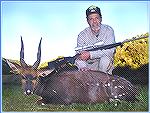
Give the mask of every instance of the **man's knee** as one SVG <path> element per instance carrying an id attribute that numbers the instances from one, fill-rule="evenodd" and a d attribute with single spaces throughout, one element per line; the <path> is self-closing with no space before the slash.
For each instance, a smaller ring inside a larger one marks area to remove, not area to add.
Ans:
<path id="1" fill-rule="evenodd" d="M 110 74 L 112 74 L 112 71 L 114 67 L 113 65 L 113 61 L 109 58 L 105 57 L 102 57 L 99 63 L 99 70 L 107 73 L 108 72 Z"/>

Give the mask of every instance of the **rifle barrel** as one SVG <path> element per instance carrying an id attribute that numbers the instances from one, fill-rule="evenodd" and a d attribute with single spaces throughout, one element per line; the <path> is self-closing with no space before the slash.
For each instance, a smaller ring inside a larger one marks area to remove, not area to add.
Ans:
<path id="1" fill-rule="evenodd" d="M 112 44 L 111 44 L 98 47 L 94 48 L 92 48 L 86 51 L 92 51 L 101 50 L 105 49 L 103 50 L 114 48 L 114 47 L 122 45 L 122 43 L 120 42 Z"/>

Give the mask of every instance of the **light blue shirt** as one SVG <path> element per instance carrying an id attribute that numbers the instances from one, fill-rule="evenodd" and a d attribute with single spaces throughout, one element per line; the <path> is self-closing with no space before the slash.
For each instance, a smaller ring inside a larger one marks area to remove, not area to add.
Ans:
<path id="1" fill-rule="evenodd" d="M 111 44 L 115 43 L 115 37 L 113 28 L 111 28 L 111 27 L 107 25 L 101 24 L 99 34 L 97 38 L 92 32 L 90 28 L 90 27 L 85 28 L 84 30 L 79 33 L 77 40 L 77 47 L 81 47 L 91 45 L 93 45 L 98 42 L 102 41 L 104 44 L 105 45 Z M 115 48 L 110 49 L 104 50 L 90 51 L 91 60 L 92 59 L 99 58 L 105 55 L 106 56 L 114 57 L 113 56 L 113 55 Z"/>

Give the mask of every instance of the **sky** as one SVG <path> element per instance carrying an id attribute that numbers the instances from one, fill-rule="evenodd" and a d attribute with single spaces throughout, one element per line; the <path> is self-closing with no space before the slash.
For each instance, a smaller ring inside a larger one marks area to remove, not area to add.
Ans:
<path id="1" fill-rule="evenodd" d="M 85 11 L 89 6 L 94 5 L 100 7 L 102 15 L 102 24 L 106 24 L 110 26 L 114 29 L 115 37 L 116 42 L 120 42 L 138 35 L 144 34 L 149 31 L 149 12 L 150 6 L 148 1 L 131 1 L 133 2 L 125 1 L 121 1 L 117 2 L 113 1 L 44 1 L 37 1 L 39 2 L 31 1 L 26 2 L 20 1 L 11 2 L 6 1 L 1 3 L 1 54 L 3 58 L 11 59 L 15 60 L 19 60 L 20 48 L 21 43 L 20 38 L 22 36 L 24 42 L 24 46 L 25 50 L 24 51 L 26 64 L 27 63 L 32 65 L 36 60 L 38 46 L 41 36 L 42 38 L 42 45 L 41 49 L 42 51 L 41 62 L 43 62 L 57 58 L 59 56 L 75 56 L 75 49 L 77 42 L 77 38 L 78 34 L 88 26 L 86 19 Z"/>

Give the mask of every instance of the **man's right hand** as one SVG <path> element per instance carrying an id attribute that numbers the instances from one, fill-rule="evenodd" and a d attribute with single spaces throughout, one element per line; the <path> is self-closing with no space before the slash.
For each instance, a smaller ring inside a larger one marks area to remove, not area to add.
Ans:
<path id="1" fill-rule="evenodd" d="M 79 59 L 83 60 L 84 61 L 88 60 L 89 58 L 90 60 L 90 52 L 88 51 L 82 51 L 80 54 Z"/>

